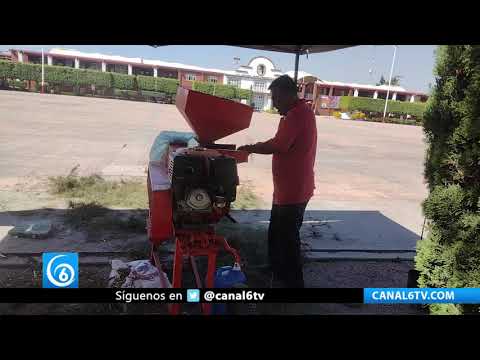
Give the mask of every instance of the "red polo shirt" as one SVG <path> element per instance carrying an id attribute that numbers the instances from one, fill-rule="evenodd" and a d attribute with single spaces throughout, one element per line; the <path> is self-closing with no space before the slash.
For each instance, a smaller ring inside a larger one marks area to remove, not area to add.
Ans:
<path id="1" fill-rule="evenodd" d="M 316 152 L 317 138 L 316 121 L 315 116 L 312 110 L 304 100 L 298 100 L 288 112 L 280 121 L 275 137 L 265 142 L 255 144 L 255 152 L 263 154 L 273 154 L 272 159 L 272 170 L 274 187 L 273 200 L 273 204 L 281 205 L 305 203 L 312 197 L 315 186 L 314 181 L 314 168 Z"/>

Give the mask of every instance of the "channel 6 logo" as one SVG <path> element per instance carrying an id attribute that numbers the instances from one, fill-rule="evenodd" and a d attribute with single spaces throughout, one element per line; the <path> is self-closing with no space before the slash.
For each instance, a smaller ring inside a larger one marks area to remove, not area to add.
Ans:
<path id="1" fill-rule="evenodd" d="M 78 253 L 43 253 L 42 259 L 43 261 L 43 265 L 42 288 L 78 288 Z"/>

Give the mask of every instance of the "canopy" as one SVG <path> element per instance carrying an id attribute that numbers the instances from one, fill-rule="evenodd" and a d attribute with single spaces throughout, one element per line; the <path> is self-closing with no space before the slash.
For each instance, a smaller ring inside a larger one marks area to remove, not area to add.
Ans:
<path id="1" fill-rule="evenodd" d="M 297 83 L 298 72 L 299 56 L 304 54 L 317 53 L 332 51 L 350 47 L 357 46 L 358 45 L 232 45 L 234 46 L 254 49 L 268 51 L 274 51 L 287 53 L 291 53 L 296 55 L 295 61 L 294 80 Z M 157 47 L 162 45 L 152 45 L 153 47 Z"/>
<path id="2" fill-rule="evenodd" d="M 288 53 L 292 53 L 296 55 L 295 59 L 294 80 L 296 83 L 298 76 L 299 56 L 305 54 L 314 53 L 318 53 L 330 51 L 351 47 L 356 45 L 236 45 L 239 47 L 253 48 L 254 49 L 269 51 L 274 51 Z"/>
<path id="3" fill-rule="evenodd" d="M 236 46 L 268 51 L 275 51 L 280 52 L 297 54 L 301 55 L 309 53 L 318 53 L 336 50 L 351 47 L 356 45 L 236 45 Z"/>

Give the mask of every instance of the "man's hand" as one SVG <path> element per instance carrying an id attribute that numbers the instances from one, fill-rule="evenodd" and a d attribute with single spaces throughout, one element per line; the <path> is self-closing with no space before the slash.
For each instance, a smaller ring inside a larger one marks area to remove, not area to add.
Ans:
<path id="1" fill-rule="evenodd" d="M 254 151 L 254 145 L 244 145 L 237 148 L 238 151 L 245 151 L 249 153 L 253 153 Z"/>

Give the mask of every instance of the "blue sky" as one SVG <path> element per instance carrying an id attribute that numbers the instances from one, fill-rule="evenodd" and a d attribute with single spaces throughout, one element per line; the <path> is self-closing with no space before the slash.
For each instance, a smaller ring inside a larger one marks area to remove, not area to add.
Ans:
<path id="1" fill-rule="evenodd" d="M 269 57 L 281 71 L 294 70 L 294 55 L 274 52 L 261 51 L 230 46 L 206 45 L 177 45 L 154 48 L 144 45 L 43 45 L 44 49 L 55 47 L 69 48 L 87 52 L 98 52 L 107 54 L 154 59 L 183 63 L 193 65 L 231 70 L 235 68 L 233 57 L 240 57 L 240 64 L 246 64 L 250 58 L 261 55 Z M 339 50 L 332 52 L 311 55 L 307 58 L 302 56 L 300 62 L 300 70 L 307 71 L 325 80 L 371 84 L 377 82 L 382 74 L 388 79 L 393 53 L 393 45 L 362 45 L 356 47 Z M 400 84 L 408 90 L 428 91 L 428 84 L 433 82 L 434 51 L 437 46 L 431 45 L 399 45 L 393 74 L 402 76 Z M 5 50 L 11 48 L 21 48 L 35 50 L 41 49 L 42 45 L 0 45 L 0 50 Z M 369 69 L 373 69 L 373 75 L 369 74 Z"/>

